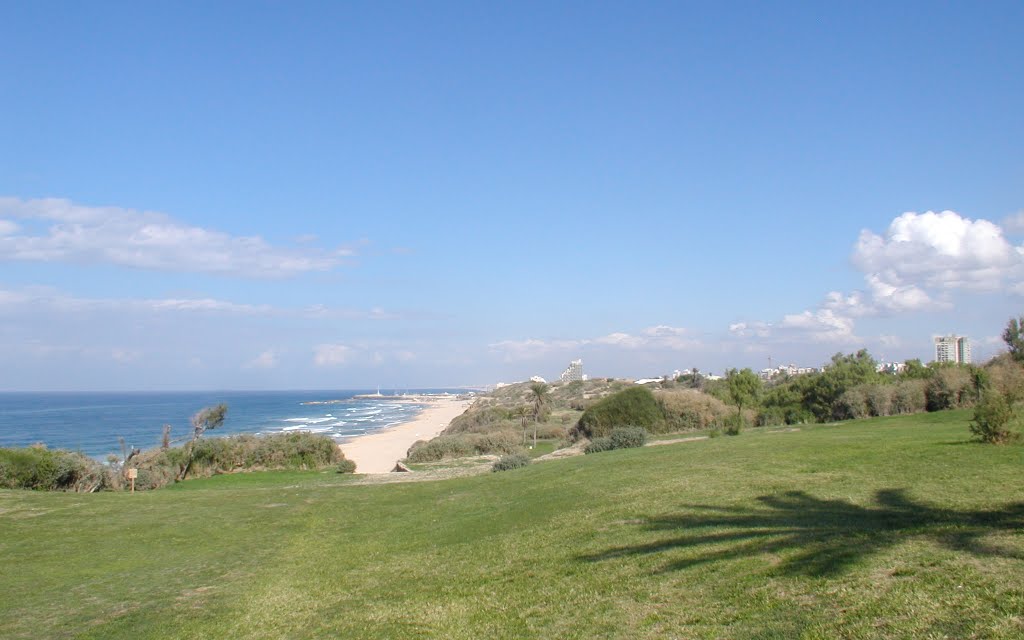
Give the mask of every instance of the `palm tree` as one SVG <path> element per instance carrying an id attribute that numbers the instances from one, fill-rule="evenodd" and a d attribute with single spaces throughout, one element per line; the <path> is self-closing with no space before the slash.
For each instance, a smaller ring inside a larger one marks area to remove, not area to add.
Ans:
<path id="1" fill-rule="evenodd" d="M 527 440 L 527 421 L 531 411 L 530 407 L 526 405 L 520 405 L 514 410 L 513 415 L 520 419 L 521 425 L 523 429 L 523 444 L 525 447 Z"/>
<path id="2" fill-rule="evenodd" d="M 543 412 L 544 407 L 548 401 L 548 384 L 538 382 L 531 384 L 530 389 L 532 396 L 534 418 L 535 422 L 539 422 Z"/>
<path id="3" fill-rule="evenodd" d="M 548 384 L 538 382 L 531 385 L 530 390 L 532 394 L 534 419 L 534 447 L 536 447 L 537 435 L 537 423 L 539 423 L 545 406 L 549 400 L 548 393 Z"/>

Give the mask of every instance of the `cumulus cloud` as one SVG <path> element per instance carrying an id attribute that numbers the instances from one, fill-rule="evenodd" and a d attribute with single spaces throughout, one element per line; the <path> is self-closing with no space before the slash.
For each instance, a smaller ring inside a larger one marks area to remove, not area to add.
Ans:
<path id="1" fill-rule="evenodd" d="M 3 197 L 0 202 L 0 260 L 108 264 L 151 270 L 179 272 L 184 271 L 257 278 L 285 278 L 303 273 L 333 269 L 354 252 L 351 248 L 326 249 L 311 247 L 284 248 L 273 246 L 259 236 L 235 236 L 223 232 L 185 224 L 164 214 L 114 207 L 94 207 L 79 205 L 64 199 L 23 199 Z M 14 222 L 11 218 L 24 221 L 27 228 Z"/>
<path id="2" fill-rule="evenodd" d="M 737 337 L 744 338 L 756 337 L 759 338 L 766 338 L 770 336 L 771 332 L 771 325 L 767 323 L 759 321 L 753 322 L 738 322 L 729 325 L 729 333 Z"/>
<path id="3" fill-rule="evenodd" d="M 995 291 L 1005 287 L 1007 281 L 1018 285 L 1024 275 L 1024 248 L 1012 246 L 1005 238 L 999 226 L 986 220 L 972 220 L 952 211 L 930 212 L 920 214 L 908 212 L 894 219 L 883 236 L 866 229 L 862 231 L 854 249 L 853 262 L 866 276 L 870 285 L 885 293 L 899 292 L 912 288 L 910 295 L 894 303 L 897 307 L 906 306 L 912 309 L 922 304 L 923 289 Z"/>
<path id="4" fill-rule="evenodd" d="M 855 332 L 855 320 L 862 317 L 951 308 L 950 298 L 955 290 L 999 293 L 1008 292 L 1024 295 L 1024 247 L 1016 247 L 1006 240 L 1001 227 L 987 220 L 972 220 L 952 211 L 932 212 L 919 213 L 909 212 L 894 218 L 884 234 L 862 229 L 850 260 L 864 276 L 865 288 L 849 293 L 830 291 L 818 308 L 784 316 L 779 323 L 741 322 L 729 326 L 730 333 L 737 337 L 796 341 L 803 340 L 844 344 L 860 341 Z M 1010 220 L 1024 223 L 1024 214 Z"/>
<path id="5" fill-rule="evenodd" d="M 343 344 L 320 344 L 315 347 L 314 352 L 314 363 L 318 366 L 336 366 L 344 364 L 350 359 L 353 353 L 353 349 Z"/>
<path id="6" fill-rule="evenodd" d="M 805 311 L 799 314 L 785 315 L 779 324 L 779 328 L 783 330 L 792 330 L 798 332 L 802 339 L 809 339 L 815 342 L 840 343 L 855 342 L 861 340 L 854 333 L 854 322 L 851 318 L 840 315 L 829 309 L 820 309 L 816 311 Z"/>

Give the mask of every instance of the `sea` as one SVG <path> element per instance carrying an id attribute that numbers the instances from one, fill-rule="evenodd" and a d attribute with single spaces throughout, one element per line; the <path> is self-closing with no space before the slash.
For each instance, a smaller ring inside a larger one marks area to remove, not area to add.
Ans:
<path id="1" fill-rule="evenodd" d="M 213 437 L 244 433 L 263 434 L 302 431 L 324 434 L 340 442 L 411 420 L 424 406 L 401 401 L 397 396 L 404 394 L 438 394 L 459 392 L 445 389 L 410 389 L 399 392 L 382 390 L 383 397 L 359 398 L 355 396 L 378 393 L 373 390 L 303 391 L 107 392 L 0 392 L 0 447 L 24 447 L 39 443 L 48 447 L 72 450 L 101 460 L 111 453 L 121 454 L 121 437 L 129 449 L 136 447 L 144 450 L 160 445 L 164 424 L 171 425 L 171 441 L 185 439 L 191 435 L 190 417 L 204 407 L 225 403 L 228 409 L 224 424 L 205 435 Z"/>

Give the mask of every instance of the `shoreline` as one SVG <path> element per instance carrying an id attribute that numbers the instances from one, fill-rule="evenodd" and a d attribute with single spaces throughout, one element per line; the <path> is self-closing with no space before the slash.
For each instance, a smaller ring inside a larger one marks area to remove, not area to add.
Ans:
<path id="1" fill-rule="evenodd" d="M 387 473 L 393 469 L 397 461 L 405 458 L 409 447 L 418 440 L 429 440 L 440 434 L 454 418 L 462 414 L 475 400 L 455 397 L 420 396 L 415 399 L 408 398 L 407 402 L 426 405 L 413 419 L 406 422 L 398 423 L 376 432 L 355 437 L 339 445 L 346 458 L 355 462 L 357 474 Z"/>

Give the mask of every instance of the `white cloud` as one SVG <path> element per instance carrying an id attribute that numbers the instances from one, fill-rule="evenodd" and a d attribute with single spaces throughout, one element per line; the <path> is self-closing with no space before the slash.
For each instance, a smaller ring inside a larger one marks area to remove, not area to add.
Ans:
<path id="1" fill-rule="evenodd" d="M 690 337 L 689 330 L 663 325 L 657 325 L 643 330 L 637 335 L 621 332 L 614 332 L 600 337 L 574 340 L 544 340 L 531 338 L 523 340 L 507 340 L 489 344 L 491 351 L 502 353 L 507 361 L 533 359 L 542 357 L 551 353 L 568 352 L 592 346 L 608 347 L 630 350 L 683 350 L 701 347 L 701 342 L 696 337 Z"/>
<path id="2" fill-rule="evenodd" d="M 919 308 L 923 303 L 923 289 L 994 291 L 1005 288 L 1007 282 L 1018 285 L 1024 278 L 1024 249 L 1012 246 L 1004 237 L 1001 227 L 986 220 L 971 220 L 951 211 L 936 213 L 930 211 L 922 214 L 907 212 L 893 220 L 884 236 L 865 230 L 861 232 L 852 257 L 853 262 L 865 275 L 870 285 L 884 292 L 896 292 L 897 299 L 890 299 L 896 310 Z M 910 291 L 910 295 L 899 298 L 900 291 Z"/>
<path id="3" fill-rule="evenodd" d="M 1014 247 L 1005 239 L 999 226 L 986 220 L 972 220 L 952 211 L 930 212 L 920 213 L 907 212 L 895 218 L 882 236 L 866 229 L 861 231 L 852 256 L 852 263 L 864 274 L 865 288 L 851 293 L 829 292 L 818 308 L 784 316 L 780 323 L 742 322 L 730 325 L 729 330 L 735 337 L 848 344 L 863 340 L 855 334 L 855 319 L 861 317 L 951 308 L 950 298 L 955 290 L 998 293 L 1011 292 L 1024 295 L 1024 247 Z M 886 345 L 886 336 L 877 339 Z"/>
<path id="4" fill-rule="evenodd" d="M 35 286 L 17 290 L 0 290 L 0 312 L 25 311 L 36 313 L 42 309 L 67 313 L 78 313 L 92 311 L 168 313 L 199 313 L 262 316 L 300 317 L 314 319 L 355 319 L 386 320 L 399 317 L 377 307 L 369 310 L 339 309 L 320 306 L 301 308 L 288 308 L 240 303 L 212 298 L 153 298 L 149 299 L 113 298 L 85 298 L 73 296 L 52 288 Z"/>
<path id="5" fill-rule="evenodd" d="M 110 264 L 142 269 L 178 272 L 197 272 L 257 278 L 282 278 L 313 271 L 327 271 L 339 265 L 344 257 L 354 255 L 350 247 L 331 250 L 313 247 L 282 248 L 273 246 L 258 236 L 235 236 L 219 231 L 188 225 L 163 214 L 115 207 L 92 207 L 79 205 L 63 199 L 24 199 L 0 197 L 0 215 L 32 222 L 41 221 L 46 229 L 32 223 L 27 230 L 8 220 L 0 220 L 0 259 L 18 261 L 67 262 L 82 264 Z"/>
<path id="6" fill-rule="evenodd" d="M 854 321 L 850 318 L 836 313 L 829 309 L 821 309 L 814 311 L 805 311 L 799 314 L 785 315 L 778 326 L 781 330 L 798 332 L 802 339 L 808 339 L 814 342 L 839 343 L 849 343 L 861 340 L 854 333 Z"/>
<path id="7" fill-rule="evenodd" d="M 264 351 L 254 358 L 245 364 L 243 368 L 250 369 L 270 369 L 276 367 L 278 363 L 277 353 L 272 349 Z"/>
<path id="8" fill-rule="evenodd" d="M 766 338 L 770 336 L 771 332 L 771 325 L 764 322 L 757 321 L 753 322 L 742 322 L 734 323 L 729 325 L 729 331 L 731 334 L 741 338 L 755 337 L 760 338 Z"/>
<path id="9" fill-rule="evenodd" d="M 353 349 L 343 344 L 322 344 L 315 347 L 314 352 L 314 363 L 318 366 L 335 366 L 345 364 L 351 357 L 353 353 Z"/>
<path id="10" fill-rule="evenodd" d="M 582 346 L 586 341 L 568 340 L 543 340 L 530 338 L 523 340 L 506 340 L 493 343 L 487 346 L 491 351 L 503 354 L 506 361 L 525 360 L 539 358 L 553 352 L 568 351 Z"/>

